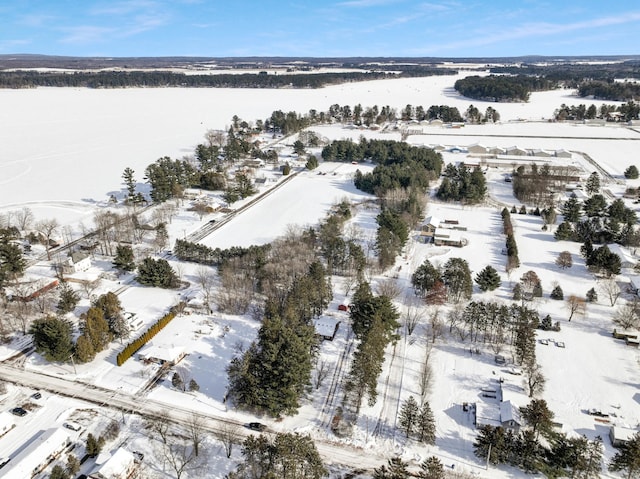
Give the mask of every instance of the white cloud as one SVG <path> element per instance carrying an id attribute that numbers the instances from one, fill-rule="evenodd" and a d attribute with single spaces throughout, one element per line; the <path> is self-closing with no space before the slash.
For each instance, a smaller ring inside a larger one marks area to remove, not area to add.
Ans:
<path id="1" fill-rule="evenodd" d="M 66 28 L 62 30 L 67 33 L 60 41 L 63 43 L 78 43 L 82 44 L 93 43 L 105 40 L 114 33 L 112 28 L 87 25 L 83 26 L 79 26 Z"/>

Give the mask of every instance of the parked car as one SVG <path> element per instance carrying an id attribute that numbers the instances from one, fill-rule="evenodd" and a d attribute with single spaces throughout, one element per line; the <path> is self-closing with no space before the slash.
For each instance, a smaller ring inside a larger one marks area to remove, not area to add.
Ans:
<path id="1" fill-rule="evenodd" d="M 66 422 L 62 425 L 66 428 L 76 432 L 81 430 L 81 426 L 79 424 L 72 422 Z"/>
<path id="2" fill-rule="evenodd" d="M 144 458 L 144 454 L 138 451 L 133 451 L 132 453 L 136 459 L 134 459 L 138 462 L 142 462 Z"/>
<path id="3" fill-rule="evenodd" d="M 27 412 L 24 408 L 20 407 L 16 407 L 11 410 L 11 413 L 17 416 L 23 417 L 24 416 L 28 413 Z"/>
<path id="4" fill-rule="evenodd" d="M 267 429 L 266 425 L 263 424 L 258 422 L 252 422 L 248 424 L 248 428 L 252 430 L 259 431 L 261 432 Z"/>
<path id="5" fill-rule="evenodd" d="M 41 399 L 42 396 L 40 392 L 35 392 L 31 397 L 36 400 Z"/>
<path id="6" fill-rule="evenodd" d="M 10 458 L 0 458 L 0 468 L 4 467 L 10 460 Z"/>

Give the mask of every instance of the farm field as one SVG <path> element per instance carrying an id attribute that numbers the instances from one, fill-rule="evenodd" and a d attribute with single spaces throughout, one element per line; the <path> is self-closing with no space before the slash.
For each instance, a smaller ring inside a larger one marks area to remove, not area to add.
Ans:
<path id="1" fill-rule="evenodd" d="M 274 110 L 326 109 L 332 104 L 424 105 L 449 104 L 463 111 L 472 103 L 482 110 L 491 105 L 500 111 L 503 123 L 455 129 L 435 128 L 408 137 L 410 144 L 466 148 L 477 143 L 493 146 L 572 151 L 570 161 L 586 179 L 593 167 L 583 153 L 611 176 L 603 178 L 603 190 L 620 197 L 627 186 L 640 186 L 639 180 L 625 181 L 622 172 L 639 159 L 640 131 L 636 128 L 552 124 L 545 121 L 560 104 L 593 103 L 563 90 L 533 94 L 528 104 L 490 104 L 455 96 L 451 88 L 457 76 L 357 83 L 308 91 L 138 89 L 118 90 L 37 89 L 26 91 L 0 90 L 0 101 L 6 106 L 0 114 L 0 214 L 29 206 L 38 218 L 57 218 L 73 238 L 80 235 L 81 224 L 90 225 L 96 210 L 120 209 L 107 204 L 108 195 L 124 196 L 121 173 L 130 166 L 141 183 L 145 167 L 159 157 L 191 155 L 208 128 L 225 129 L 234 113 L 248 121 L 266 117 Z M 457 256 L 468 261 L 473 276 L 488 264 L 497 268 L 503 284 L 493 292 L 483 293 L 475 286 L 473 300 L 511 304 L 512 290 L 524 272 L 534 269 L 542 281 L 543 296 L 530 305 L 562 325 L 559 332 L 538 331 L 536 353 L 548 382 L 542 396 L 567 434 L 603 437 L 605 462 L 616 453 L 607 436 L 610 424 L 636 428 L 640 425 L 640 351 L 611 336 L 614 310 L 604 295 L 569 322 L 565 302 L 548 298 L 555 284 L 561 284 L 566 298 L 572 294 L 583 297 L 591 287 L 602 287 L 580 257 L 580 243 L 554 240 L 552 231 L 543 231 L 540 216 L 511 214 L 522 266 L 507 275 L 500 212 L 503 206 L 520 205 L 503 179 L 511 168 L 495 168 L 485 171 L 490 195 L 483 205 L 465 207 L 429 199 L 424 215 L 459 221 L 467 245 L 460 248 L 423 244 L 418 231 L 412 231 L 407 246 L 392 268 L 369 278 L 373 286 L 392 277 L 402 290 L 394 302 L 403 314 L 413 301 L 411 274 L 428 258 L 436 267 Z M 431 356 L 434 379 L 428 396 L 437 424 L 436 446 L 424 446 L 405 438 L 396 426 L 399 407 L 410 395 L 419 396 L 419 376 L 428 338 L 427 318 L 436 308 L 424 306 L 425 316 L 412 335 L 403 334 L 397 344 L 387 349 L 375 406 L 363 406 L 352 437 L 340 439 L 331 434 L 330 422 L 339 404 L 340 388 L 333 392 L 330 379 L 309 394 L 297 415 L 277 421 L 259 416 L 270 430 L 308 433 L 322 444 L 343 445 L 351 467 L 370 469 L 397 454 L 414 466 L 433 454 L 445 464 L 480 478 L 533 477 L 510 467 L 489 468 L 472 453 L 476 431 L 471 414 L 463 409 L 463 403 L 492 402 L 481 393 L 503 379 L 513 401 L 521 407 L 529 402 L 522 377 L 508 373 L 510 365 L 496 365 L 491 346 L 465 341 L 447 332 L 434 343 Z M 246 348 L 255 337 L 260 324 L 251 317 L 204 312 L 195 306 L 188 315 L 177 316 L 150 344 L 165 348 L 182 347 L 189 353 L 178 367 L 201 386 L 199 392 L 178 392 L 167 375 L 151 391 L 145 388 L 158 369 L 133 357 L 119 368 L 114 359 L 123 346 L 116 342 L 87 365 L 52 365 L 33 353 L 21 365 L 26 370 L 106 389 L 144 402 L 154 401 L 245 424 L 257 419 L 226 404 L 226 367 L 240 346 Z M 268 243 L 292 229 L 318 224 L 335 203 L 348 198 L 356 211 L 348 226 L 363 245 L 375 239 L 377 207 L 353 185 L 353 173 L 373 166 L 323 162 L 313 172 L 294 165 L 294 178 L 199 241 L 206 246 L 224 248 Z M 97 256 L 90 272 L 107 274 L 94 294 L 117 290 L 125 311 L 135 312 L 147 328 L 180 300 L 202 301 L 197 265 L 181 263 L 166 249 L 151 253 L 168 259 L 189 286 L 176 292 L 141 286 L 129 275 L 114 277 L 109 258 Z M 340 379 L 349 365 L 338 360 L 352 345 L 347 314 L 337 307 L 350 301 L 343 277 L 332 277 L 334 297 L 324 316 L 342 321 L 335 340 L 322 342 L 320 358 L 330 364 L 331 376 Z M 15 455 L 15 444 L 27 441 L 37 427 L 60 425 L 69 416 L 57 396 L 47 394 L 39 412 L 17 419 L 17 426 L 0 440 L 0 457 Z M 169 245 L 203 228 L 213 216 L 197 217 L 184 202 L 168 226 Z M 205 470 L 185 476 L 221 478 L 242 458 L 238 449 L 228 461 L 220 444 L 210 438 L 207 443 L 212 457 Z M 400 139 L 399 131 L 377 132 L 330 125 L 311 128 L 327 139 L 360 138 Z M 69 408 L 90 429 L 94 415 L 118 418 L 111 410 L 86 405 L 75 398 Z M 156 451 L 144 439 L 140 419 L 130 416 L 126 428 L 134 447 L 152 458 Z M 27 399 L 32 390 L 11 386 L 0 401 L 4 411 Z M 616 279 L 622 291 L 617 308 L 634 298 L 627 290 L 633 270 L 626 267 Z M 28 273 L 38 279 L 53 275 L 49 262 L 41 261 Z M 570 251 L 574 266 L 563 271 L 554 262 L 561 251 Z M 295 138 L 284 138 L 280 161 L 293 161 L 290 145 Z M 159 467 L 145 471 L 149 478 L 171 478 L 170 472 Z M 596 408 L 610 415 L 608 423 L 597 421 L 585 411 Z M 0 358 L 6 360 L 18 351 L 18 345 L 1 345 Z M 443 152 L 445 162 L 465 161 L 467 153 Z M 86 310 L 90 301 L 85 295 L 76 312 Z M 442 306 L 438 314 L 445 319 L 450 306 Z M 259 175 L 275 177 L 273 170 L 265 168 Z M 620 477 L 603 469 L 602 478 Z"/>

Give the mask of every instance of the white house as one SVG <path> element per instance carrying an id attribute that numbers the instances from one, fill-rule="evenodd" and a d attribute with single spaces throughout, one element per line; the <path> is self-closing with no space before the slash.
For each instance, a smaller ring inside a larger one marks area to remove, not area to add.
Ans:
<path id="1" fill-rule="evenodd" d="M 68 257 L 63 265 L 63 269 L 64 273 L 69 274 L 84 272 L 88 270 L 91 266 L 91 261 L 90 256 L 84 253 L 80 252 L 74 252 Z"/>
<path id="2" fill-rule="evenodd" d="M 141 350 L 138 354 L 139 360 L 157 363 L 161 365 L 168 364 L 175 365 L 186 356 L 185 348 L 181 346 L 165 347 L 152 345 L 148 345 Z"/>
<path id="3" fill-rule="evenodd" d="M 500 418 L 501 426 L 506 430 L 511 430 L 515 433 L 518 433 L 522 424 L 522 421 L 520 413 L 519 408 L 513 404 L 510 400 L 500 402 Z"/>
<path id="4" fill-rule="evenodd" d="M 317 335 L 319 335 L 323 339 L 332 341 L 335 337 L 338 330 L 341 322 L 339 319 L 332 317 L 321 317 L 313 321 L 314 327 Z"/>
<path id="5" fill-rule="evenodd" d="M 15 456 L 11 460 L 8 464 L 2 468 L 2 479 L 27 479 L 32 477 L 37 474 L 56 458 L 61 455 L 70 444 L 69 436 L 63 428 L 53 428 L 42 431 L 33 438 L 30 443 Z"/>
<path id="6" fill-rule="evenodd" d="M 134 474 L 137 469 L 137 464 L 135 460 L 135 456 L 130 452 L 122 448 L 119 448 L 113 453 L 109 459 L 100 466 L 98 470 L 88 476 L 91 479 L 128 479 L 134 476 Z"/>

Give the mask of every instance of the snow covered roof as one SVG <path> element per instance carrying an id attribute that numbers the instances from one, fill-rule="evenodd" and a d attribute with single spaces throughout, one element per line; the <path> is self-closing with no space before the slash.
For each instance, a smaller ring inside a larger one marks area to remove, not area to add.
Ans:
<path id="1" fill-rule="evenodd" d="M 508 400 L 500 403 L 500 417 L 502 423 L 513 421 L 518 424 L 522 424 L 520 412 L 518 408 Z"/>
<path id="2" fill-rule="evenodd" d="M 626 442 L 633 438 L 634 435 L 639 433 L 640 431 L 633 429 L 617 426 L 611 426 L 611 430 L 610 435 L 617 440 Z"/>
<path id="3" fill-rule="evenodd" d="M 339 319 L 332 317 L 323 317 L 316 319 L 313 323 L 317 334 L 327 337 L 333 337 L 335 331 L 337 326 L 341 322 Z"/>
<path id="4" fill-rule="evenodd" d="M 440 226 L 441 220 L 438 218 L 434 216 L 430 216 L 424 219 L 423 225 L 429 225 L 433 226 L 437 228 Z"/>
<path id="5" fill-rule="evenodd" d="M 174 346 L 170 347 L 166 346 L 161 346 L 149 345 L 141 350 L 138 354 L 139 357 L 143 359 L 151 359 L 169 362 L 177 362 L 185 353 L 184 346 Z"/>
<path id="6" fill-rule="evenodd" d="M 103 478 L 114 478 L 125 477 L 128 469 L 134 464 L 135 458 L 132 453 L 122 448 L 118 448 L 111 456 L 96 472 L 91 474 L 90 477 Z"/>
<path id="7" fill-rule="evenodd" d="M 69 436 L 63 428 L 53 428 L 41 432 L 22 450 L 3 468 L 2 475 L 3 479 L 23 479 L 31 477 L 50 457 L 63 450 L 69 440 Z"/>
<path id="8" fill-rule="evenodd" d="M 489 425 L 494 427 L 498 427 L 502 426 L 501 420 L 500 409 L 499 405 L 495 403 L 489 403 L 481 401 L 476 404 L 476 425 L 479 427 L 486 425 Z"/>

